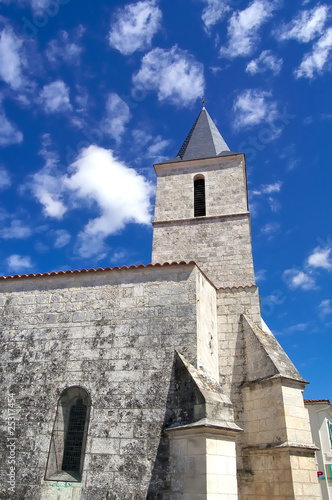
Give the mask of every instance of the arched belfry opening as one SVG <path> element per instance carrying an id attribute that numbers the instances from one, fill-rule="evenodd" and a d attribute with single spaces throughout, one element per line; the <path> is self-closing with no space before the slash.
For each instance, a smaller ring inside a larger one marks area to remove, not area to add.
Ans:
<path id="1" fill-rule="evenodd" d="M 206 214 L 206 210 L 205 187 L 205 179 L 203 175 L 200 174 L 194 177 L 194 217 L 205 216 Z"/>

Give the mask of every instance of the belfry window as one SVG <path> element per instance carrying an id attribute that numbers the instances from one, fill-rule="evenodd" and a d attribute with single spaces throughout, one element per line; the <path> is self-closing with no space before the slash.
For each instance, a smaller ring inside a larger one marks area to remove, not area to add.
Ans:
<path id="1" fill-rule="evenodd" d="M 91 404 L 89 395 L 82 387 L 75 386 L 67 389 L 62 393 L 59 399 L 54 426 L 52 434 L 45 478 L 47 480 L 68 481 L 81 482 L 89 418 Z"/>
<path id="2" fill-rule="evenodd" d="M 194 217 L 203 216 L 207 215 L 206 214 L 205 189 L 205 181 L 204 176 L 200 175 L 195 177 L 194 182 Z"/>

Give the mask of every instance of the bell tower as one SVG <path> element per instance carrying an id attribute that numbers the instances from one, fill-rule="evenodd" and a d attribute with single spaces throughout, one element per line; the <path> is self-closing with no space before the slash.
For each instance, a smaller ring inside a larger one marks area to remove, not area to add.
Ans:
<path id="1" fill-rule="evenodd" d="M 253 266 L 245 164 L 244 154 L 231 152 L 204 106 L 176 157 L 165 162 L 155 165 L 157 180 L 152 259 L 152 263 L 185 260 L 194 260 L 216 287 L 252 286 L 255 282 Z"/>

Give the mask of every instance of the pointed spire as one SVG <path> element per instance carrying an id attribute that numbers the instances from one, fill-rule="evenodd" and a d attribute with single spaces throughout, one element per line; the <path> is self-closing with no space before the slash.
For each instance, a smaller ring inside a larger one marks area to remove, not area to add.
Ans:
<path id="1" fill-rule="evenodd" d="M 177 155 L 182 160 L 189 160 L 203 158 L 213 157 L 217 156 L 221 153 L 230 151 L 227 145 L 207 111 L 203 103 L 203 107 L 200 113 Z"/>

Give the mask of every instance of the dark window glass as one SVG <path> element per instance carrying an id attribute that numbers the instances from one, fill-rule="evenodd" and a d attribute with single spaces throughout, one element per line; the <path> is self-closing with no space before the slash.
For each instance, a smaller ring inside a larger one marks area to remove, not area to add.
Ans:
<path id="1" fill-rule="evenodd" d="M 83 403 L 82 399 L 79 399 L 70 411 L 68 427 L 66 435 L 62 465 L 62 470 L 67 471 L 80 471 L 80 466 L 81 456 L 87 410 L 87 406 Z"/>
<path id="2" fill-rule="evenodd" d="M 206 215 L 205 194 L 205 182 L 204 178 L 199 178 L 194 181 L 194 215 L 195 217 L 200 216 L 204 216 Z"/>

